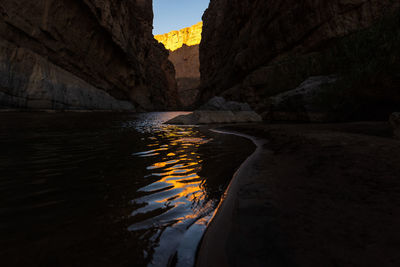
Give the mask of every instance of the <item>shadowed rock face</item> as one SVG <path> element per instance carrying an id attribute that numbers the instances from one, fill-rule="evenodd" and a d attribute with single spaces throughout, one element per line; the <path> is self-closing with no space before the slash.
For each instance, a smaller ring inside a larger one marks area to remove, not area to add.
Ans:
<path id="1" fill-rule="evenodd" d="M 0 4 L 0 47 L 2 54 L 0 61 L 0 106 L 25 108 L 74 109 L 132 109 L 132 104 L 140 110 L 168 109 L 176 107 L 176 85 L 173 66 L 168 60 L 168 53 L 152 36 L 152 21 L 153 17 L 151 1 L 138 0 L 130 1 L 104 0 L 56 0 L 26 1 L 3 0 Z"/>
<path id="2" fill-rule="evenodd" d="M 198 87 L 200 84 L 200 74 L 199 49 L 199 45 L 190 46 L 184 45 L 182 47 L 174 51 L 170 51 L 169 59 L 173 64 L 175 68 L 179 99 L 183 107 L 190 107 L 194 104 L 197 99 L 198 93 Z"/>
<path id="3" fill-rule="evenodd" d="M 329 47 L 334 40 L 370 26 L 376 22 L 385 12 L 395 10 L 399 5 L 398 1 L 382 0 L 320 0 L 316 1 L 302 0 L 298 1 L 290 0 L 280 1 L 276 0 L 256 1 L 228 0 L 211 0 L 210 5 L 203 17 L 204 27 L 200 46 L 201 96 L 203 102 L 217 94 L 233 100 L 248 102 L 254 108 L 261 112 L 265 110 L 263 101 L 269 97 L 297 87 L 310 76 L 330 74 L 332 73 L 321 73 L 318 63 L 319 52 Z M 308 70 L 309 76 L 304 77 L 299 75 L 300 64 L 287 63 L 283 60 L 304 57 L 297 62 L 304 63 L 304 69 Z"/>
<path id="4" fill-rule="evenodd" d="M 263 118 L 276 121 L 302 121 L 321 122 L 331 120 L 328 116 L 329 113 L 329 108 L 318 103 L 318 96 L 325 94 L 324 90 L 328 90 L 324 86 L 335 83 L 338 79 L 335 75 L 323 76 L 312 77 L 308 79 L 295 89 L 282 93 L 270 98 L 270 106 L 268 114 Z M 324 110 L 326 107 L 328 110 Z"/>
<path id="5" fill-rule="evenodd" d="M 394 133 L 394 137 L 397 137 L 395 138 L 400 139 L 400 113 L 398 112 L 391 114 L 389 121 L 392 127 L 393 127 Z"/>

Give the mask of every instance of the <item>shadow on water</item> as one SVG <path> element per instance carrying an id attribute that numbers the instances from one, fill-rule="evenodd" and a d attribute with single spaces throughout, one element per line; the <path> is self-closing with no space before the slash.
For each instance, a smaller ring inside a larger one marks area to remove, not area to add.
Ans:
<path id="1" fill-rule="evenodd" d="M 63 113 L 50 114 L 37 113 L 2 113 L 0 117 L 0 197 L 0 258 L 9 266 L 164 266 L 172 262 L 179 266 L 188 266 L 193 263 L 194 250 L 234 171 L 255 148 L 250 142 L 241 138 L 212 133 L 203 128 L 162 125 L 176 113 L 123 114 Z"/>

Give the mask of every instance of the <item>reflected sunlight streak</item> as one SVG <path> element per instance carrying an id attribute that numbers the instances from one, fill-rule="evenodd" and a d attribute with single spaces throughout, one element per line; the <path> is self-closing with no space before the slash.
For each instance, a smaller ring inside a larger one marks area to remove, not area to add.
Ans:
<path id="1" fill-rule="evenodd" d="M 170 245 L 165 247 L 162 239 L 171 238 L 171 232 L 175 233 L 177 241 L 191 225 L 195 225 L 211 214 L 215 208 L 213 200 L 208 200 L 206 191 L 204 187 L 204 178 L 199 175 L 202 168 L 202 155 L 198 153 L 198 149 L 202 145 L 212 141 L 200 133 L 197 128 L 189 127 L 185 128 L 171 125 L 164 125 L 152 131 L 148 140 L 152 140 L 151 144 L 147 146 L 149 150 L 131 154 L 137 157 L 153 157 L 154 161 L 145 169 L 150 172 L 146 176 L 150 183 L 138 190 L 145 195 L 131 202 L 138 207 L 130 214 L 134 218 L 138 218 L 136 223 L 127 228 L 131 231 L 158 229 L 155 233 L 154 240 L 160 240 L 154 256 L 158 258 L 168 254 L 171 249 L 177 249 Z M 156 169 L 159 172 L 151 172 Z"/>

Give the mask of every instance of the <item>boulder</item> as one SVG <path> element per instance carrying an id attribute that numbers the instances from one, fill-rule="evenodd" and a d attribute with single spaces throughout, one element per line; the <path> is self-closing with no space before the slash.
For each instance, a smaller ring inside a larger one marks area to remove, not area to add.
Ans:
<path id="1" fill-rule="evenodd" d="M 309 78 L 294 89 L 277 95 L 269 99 L 269 112 L 265 113 L 266 119 L 284 121 L 305 121 L 322 122 L 328 120 L 331 116 L 331 110 L 324 105 L 324 98 L 328 97 L 329 87 L 328 85 L 333 84 L 338 81 L 338 77 L 334 75 L 328 76 L 317 76 Z"/>
<path id="2" fill-rule="evenodd" d="M 186 115 L 181 115 L 172 119 L 165 123 L 169 124 L 186 125 L 212 124 L 238 123 L 261 122 L 262 120 L 261 116 L 253 111 L 211 111 L 197 110 L 190 114 Z"/>
<path id="3" fill-rule="evenodd" d="M 392 126 L 394 130 L 394 137 L 400 139 L 400 112 L 396 112 L 396 113 L 391 114 L 389 121 Z"/>
<path id="4" fill-rule="evenodd" d="M 221 111 L 252 111 L 251 107 L 246 103 L 242 103 L 233 101 L 227 101 L 222 97 L 217 96 L 212 98 L 208 101 L 208 102 L 199 108 L 199 110 Z"/>

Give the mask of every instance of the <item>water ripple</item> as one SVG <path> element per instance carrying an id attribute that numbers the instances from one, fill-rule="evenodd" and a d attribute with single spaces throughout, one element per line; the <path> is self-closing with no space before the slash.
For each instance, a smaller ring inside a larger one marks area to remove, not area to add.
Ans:
<path id="1" fill-rule="evenodd" d="M 155 131 L 146 131 L 153 134 L 146 139 L 153 141 L 147 146 L 149 150 L 133 153 L 132 155 L 138 157 L 149 157 L 154 156 L 154 160 L 145 169 L 149 172 L 144 176 L 149 179 L 149 184 L 139 189 L 145 195 L 131 201 L 139 207 L 132 211 L 131 217 L 136 218 L 135 223 L 128 227 L 128 231 L 139 231 L 153 229 L 158 229 L 155 233 L 154 240 L 159 240 L 154 253 L 145 253 L 152 256 L 152 261 L 151 265 L 166 266 L 171 256 L 181 249 L 185 234 L 191 226 L 205 225 L 204 220 L 213 211 L 214 203 L 206 199 L 206 192 L 203 186 L 204 177 L 199 176 L 202 166 L 202 156 L 197 152 L 200 146 L 211 141 L 200 133 L 195 127 L 160 126 Z M 192 254 L 195 247 L 192 247 Z"/>
<path id="2" fill-rule="evenodd" d="M 138 266 L 166 266 L 172 262 L 179 266 L 192 266 L 195 251 L 206 225 L 234 171 L 246 155 L 246 144 L 237 139 L 217 137 L 202 128 L 164 125 L 162 123 L 181 113 L 162 113 L 119 114 L 95 113 L 13 113 L 0 115 L 0 235 L 2 239 L 0 246 L 2 266 L 72 266 L 78 262 L 85 266 L 124 266 L 131 264 Z"/>

